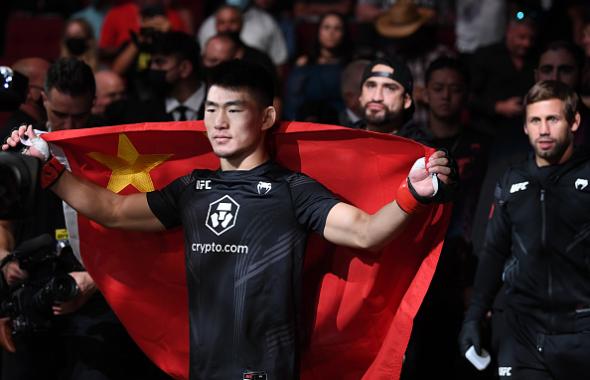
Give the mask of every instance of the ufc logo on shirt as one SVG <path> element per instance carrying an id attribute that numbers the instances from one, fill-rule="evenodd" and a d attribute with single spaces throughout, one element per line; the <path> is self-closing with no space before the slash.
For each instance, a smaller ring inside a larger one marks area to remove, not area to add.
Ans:
<path id="1" fill-rule="evenodd" d="M 517 183 L 512 185 L 510 189 L 510 193 L 514 193 L 519 191 L 526 190 L 527 186 L 530 183 L 527 181 L 525 182 Z"/>
<path id="2" fill-rule="evenodd" d="M 196 190 L 210 190 L 211 188 L 211 180 L 197 180 L 195 186 Z"/>
<path id="3" fill-rule="evenodd" d="M 512 368 L 510 367 L 498 367 L 498 375 L 500 376 L 507 377 L 511 377 L 511 372 Z"/>

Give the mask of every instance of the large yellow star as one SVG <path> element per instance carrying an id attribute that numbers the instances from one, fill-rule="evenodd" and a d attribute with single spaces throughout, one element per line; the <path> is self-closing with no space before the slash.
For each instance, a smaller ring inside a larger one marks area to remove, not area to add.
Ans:
<path id="1" fill-rule="evenodd" d="M 149 172 L 172 156 L 172 154 L 152 154 L 140 155 L 129 139 L 125 134 L 119 134 L 118 152 L 116 157 L 97 152 L 88 153 L 88 156 L 108 167 L 112 171 L 107 188 L 117 194 L 129 185 L 134 186 L 139 192 L 149 192 L 155 189 Z"/>

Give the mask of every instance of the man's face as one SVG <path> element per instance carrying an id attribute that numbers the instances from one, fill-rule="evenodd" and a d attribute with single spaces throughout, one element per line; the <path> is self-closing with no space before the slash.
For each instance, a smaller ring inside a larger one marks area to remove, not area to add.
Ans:
<path id="1" fill-rule="evenodd" d="M 223 39 L 214 37 L 208 41 L 205 47 L 203 57 L 203 65 L 208 68 L 214 67 L 220 63 L 233 59 L 235 55 L 235 47 L 232 41 L 228 39 Z"/>
<path id="2" fill-rule="evenodd" d="M 511 55 L 522 58 L 528 54 L 534 43 L 536 34 L 533 26 L 526 23 L 516 23 L 512 22 L 507 29 L 506 34 L 506 45 L 511 54 Z"/>
<path id="3" fill-rule="evenodd" d="M 44 94 L 44 106 L 47 112 L 47 117 L 52 131 L 62 130 L 77 129 L 86 127 L 87 123 L 93 103 L 94 95 L 86 95 L 74 96 L 62 93 L 53 87 L 48 94 Z"/>
<path id="4" fill-rule="evenodd" d="M 94 106 L 92 110 L 92 114 L 102 114 L 108 105 L 125 97 L 125 85 L 122 79 L 113 73 L 102 73 L 100 72 L 95 75 L 96 83 L 96 97 Z"/>
<path id="5" fill-rule="evenodd" d="M 560 49 L 556 50 L 549 50 L 542 54 L 540 58 L 538 67 L 535 73 L 537 82 L 547 80 L 556 80 L 565 84 L 574 89 L 578 87 L 580 75 L 580 72 L 575 58 L 565 49 Z"/>
<path id="6" fill-rule="evenodd" d="M 174 84 L 180 80 L 180 63 L 178 57 L 159 54 L 154 54 L 151 59 L 150 65 L 150 69 L 154 70 L 158 70 L 165 71 L 167 76 L 165 76 L 167 84 Z"/>
<path id="7" fill-rule="evenodd" d="M 241 31 L 242 25 L 242 19 L 240 13 L 236 9 L 230 8 L 221 8 L 216 14 L 216 27 L 217 33 L 236 33 Z"/>
<path id="8" fill-rule="evenodd" d="M 254 98 L 248 91 L 228 89 L 214 85 L 209 89 L 206 100 L 204 121 L 207 131 L 207 135 L 215 154 L 222 159 L 237 160 L 247 157 L 258 149 L 264 149 L 263 130 L 271 127 L 274 120 L 268 125 L 269 120 L 265 119 L 265 110 L 259 106 Z"/>
<path id="9" fill-rule="evenodd" d="M 558 99 L 552 99 L 529 104 L 526 108 L 526 120 L 524 129 L 535 152 L 538 164 L 540 163 L 545 165 L 559 163 L 561 158 L 566 150 L 573 144 L 573 132 L 579 127 L 579 117 L 571 126 L 567 121 L 565 116 L 564 103 Z"/>
<path id="10" fill-rule="evenodd" d="M 370 77 L 363 83 L 359 100 L 363 111 L 364 117 L 368 124 L 377 126 L 382 125 L 386 125 L 392 122 L 402 120 L 403 118 L 403 111 L 411 106 L 411 98 L 400 83 L 389 78 L 379 77 Z M 387 72 L 392 73 L 393 69 L 389 66 L 378 64 L 371 70 L 374 72 Z"/>
<path id="11" fill-rule="evenodd" d="M 466 88 L 463 77 L 455 70 L 447 68 L 443 68 L 432 72 L 429 83 L 427 84 L 425 93 L 429 108 L 433 115 L 440 119 L 444 120 L 457 118 L 459 115 L 465 103 L 466 95 Z"/>

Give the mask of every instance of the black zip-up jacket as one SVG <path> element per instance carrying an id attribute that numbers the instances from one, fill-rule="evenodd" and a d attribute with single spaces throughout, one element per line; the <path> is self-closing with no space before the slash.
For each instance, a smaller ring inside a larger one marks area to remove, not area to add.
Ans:
<path id="1" fill-rule="evenodd" d="M 506 307 L 533 318 L 545 332 L 561 333 L 581 331 L 580 317 L 587 316 L 590 305 L 590 154 L 577 152 L 565 164 L 539 168 L 532 156 L 526 161 L 509 169 L 503 176 L 496 189 L 493 215 L 488 225 L 484 247 L 477 271 L 472 301 L 465 320 L 480 320 L 489 308 L 503 280 L 506 285 Z"/>

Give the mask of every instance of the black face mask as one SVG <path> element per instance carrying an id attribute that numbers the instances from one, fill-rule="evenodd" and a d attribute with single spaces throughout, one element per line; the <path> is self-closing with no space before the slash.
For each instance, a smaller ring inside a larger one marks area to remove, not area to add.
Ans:
<path id="1" fill-rule="evenodd" d="M 227 35 L 233 40 L 239 44 L 242 44 L 241 35 L 241 31 L 237 31 L 235 32 L 227 32 L 226 35 Z"/>
<path id="2" fill-rule="evenodd" d="M 72 54 L 76 56 L 82 55 L 84 53 L 88 50 L 88 45 L 86 39 L 79 37 L 70 37 L 72 38 L 68 38 L 64 41 L 67 48 L 70 52 Z"/>
<path id="3" fill-rule="evenodd" d="M 166 78 L 167 70 L 148 69 L 146 72 L 146 78 L 149 85 L 158 95 L 165 95 L 169 91 L 172 86 L 173 85 L 167 82 Z"/>

